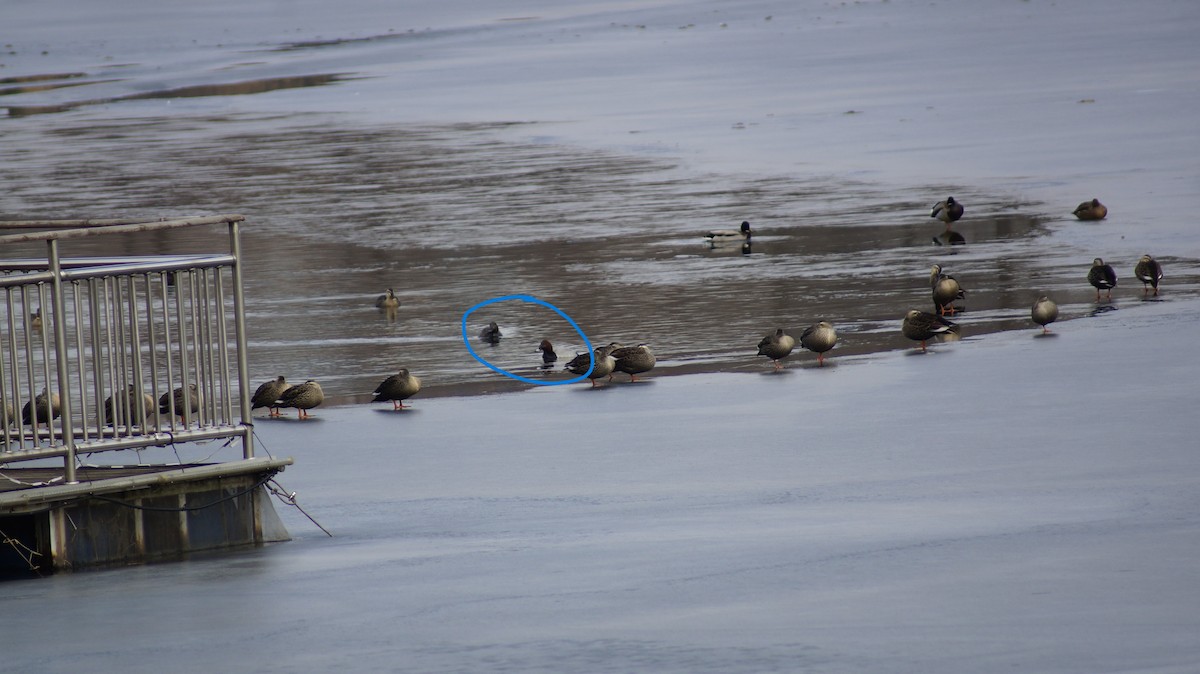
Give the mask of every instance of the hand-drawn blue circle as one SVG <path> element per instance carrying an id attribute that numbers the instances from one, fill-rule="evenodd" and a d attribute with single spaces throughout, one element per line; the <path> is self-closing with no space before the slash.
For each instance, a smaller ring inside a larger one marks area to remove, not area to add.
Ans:
<path id="1" fill-rule="evenodd" d="M 593 371 L 595 364 L 595 357 L 590 341 L 574 320 L 564 312 L 555 306 L 531 295 L 523 294 L 496 297 L 486 300 L 475 305 L 466 311 L 462 316 L 461 327 L 463 341 L 472 357 L 490 369 L 508 377 L 531 384 L 549 386 L 570 384 L 582 381 Z M 467 319 L 476 310 L 491 304 L 511 300 L 517 300 L 543 306 L 552 310 L 569 323 L 585 342 L 590 363 L 588 370 L 583 374 L 571 379 L 552 381 L 536 380 L 515 374 L 492 364 L 477 354 L 471 345 L 467 329 Z"/>

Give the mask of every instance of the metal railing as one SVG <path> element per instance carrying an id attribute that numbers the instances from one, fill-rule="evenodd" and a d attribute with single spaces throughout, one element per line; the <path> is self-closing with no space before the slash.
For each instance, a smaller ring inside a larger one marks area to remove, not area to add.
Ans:
<path id="1" fill-rule="evenodd" d="M 225 438 L 241 440 L 244 459 L 254 457 L 250 409 L 239 226 L 244 217 L 228 215 L 151 222 L 105 221 L 46 221 L 0 222 L 0 230 L 38 230 L 0 237 L 0 255 L 16 244 L 45 241 L 46 258 L 0 261 L 0 463 L 63 457 L 65 482 L 74 482 L 78 455 Z M 224 224 L 228 229 L 229 253 L 109 258 L 63 258 L 59 242 L 94 236 Z"/>

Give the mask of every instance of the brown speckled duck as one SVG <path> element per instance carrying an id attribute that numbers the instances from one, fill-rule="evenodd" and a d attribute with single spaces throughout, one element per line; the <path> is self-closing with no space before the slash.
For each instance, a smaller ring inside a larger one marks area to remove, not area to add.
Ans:
<path id="1" fill-rule="evenodd" d="M 632 347 L 614 346 L 611 354 L 615 361 L 615 370 L 629 374 L 631 382 L 637 382 L 637 375 L 647 372 L 655 366 L 656 358 L 648 345 L 643 343 Z"/>
<path id="2" fill-rule="evenodd" d="M 275 379 L 262 383 L 256 390 L 251 400 L 251 410 L 264 407 L 268 408 L 270 417 L 281 416 L 281 408 L 276 404 L 281 395 L 289 387 L 284 376 L 280 375 Z"/>
<path id="3" fill-rule="evenodd" d="M 1157 296 L 1159 283 L 1163 276 L 1161 265 L 1151 256 L 1147 254 L 1141 257 L 1136 264 L 1134 272 L 1137 279 L 1143 283 L 1143 293 L 1148 292 L 1149 286 L 1153 288 L 1155 297 Z"/>
<path id="4" fill-rule="evenodd" d="M 1049 332 L 1047 326 L 1058 318 L 1058 309 L 1057 304 L 1046 296 L 1041 296 L 1035 302 L 1031 310 L 1031 318 L 1033 322 L 1041 326 L 1044 334 Z"/>
<path id="5" fill-rule="evenodd" d="M 104 404 L 106 424 L 111 425 L 128 423 L 132 425 L 142 425 L 154 411 L 156 406 L 154 399 L 149 393 L 142 393 L 139 401 L 138 388 L 135 384 L 129 384 L 125 390 L 117 392 L 107 398 Z M 132 400 L 132 415 L 130 412 Z"/>
<path id="6" fill-rule="evenodd" d="M 404 409 L 403 401 L 417 394 L 421 388 L 421 379 L 412 373 L 406 368 L 401 368 L 397 374 L 388 377 L 382 381 L 374 391 L 375 396 L 371 402 L 383 402 L 392 401 L 394 410 Z"/>
<path id="7" fill-rule="evenodd" d="M 1088 280 L 1090 284 L 1096 288 L 1096 300 L 1100 300 L 1100 290 L 1106 290 L 1108 299 L 1111 299 L 1111 292 L 1112 288 L 1116 287 L 1118 279 L 1114 269 L 1100 258 L 1095 258 L 1088 274 Z"/>
<path id="8" fill-rule="evenodd" d="M 174 414 L 182 419 L 186 419 L 185 414 L 192 415 L 198 413 L 203 403 L 203 397 L 196 384 L 188 384 L 186 395 L 183 387 L 176 388 L 173 392 L 162 394 L 158 401 L 159 411 L 164 414 L 170 414 L 173 402 Z"/>
<path id="9" fill-rule="evenodd" d="M 926 351 L 926 341 L 936 336 L 951 333 L 957 333 L 959 329 L 958 325 L 936 314 L 929 313 L 916 310 L 909 310 L 902 322 L 902 333 L 906 338 L 920 342 L 922 352 Z"/>
<path id="10" fill-rule="evenodd" d="M 1089 221 L 1101 220 L 1105 218 L 1107 214 L 1107 209 L 1097 198 L 1080 203 L 1072 213 L 1080 220 Z"/>
<path id="11" fill-rule="evenodd" d="M 954 315 L 957 310 L 953 305 L 954 301 L 965 298 L 965 292 L 957 280 L 952 276 L 943 272 L 943 268 L 938 264 L 934 264 L 931 269 L 930 280 L 933 301 L 936 309 L 940 315 L 950 314 Z"/>
<path id="12" fill-rule="evenodd" d="M 318 382 L 314 380 L 308 380 L 301 384 L 290 387 L 283 392 L 276 403 L 278 407 L 291 407 L 298 410 L 298 419 L 305 419 L 309 418 L 308 410 L 316 407 L 322 404 L 324 400 L 324 393 Z"/>
<path id="13" fill-rule="evenodd" d="M 389 310 L 393 311 L 399 308 L 400 302 L 396 296 L 393 288 L 388 288 L 386 293 L 377 297 L 375 304 L 376 308 L 387 311 Z"/>
<path id="14" fill-rule="evenodd" d="M 783 368 L 780 361 L 788 356 L 794 350 L 796 340 L 785 332 L 783 328 L 777 328 L 775 332 L 768 334 L 761 339 L 757 346 L 757 355 L 765 356 L 771 359 L 776 370 Z"/>
<path id="15" fill-rule="evenodd" d="M 802 334 L 800 340 L 803 347 L 817 354 L 819 366 L 823 366 L 824 353 L 829 351 L 836 345 L 838 337 L 835 328 L 829 322 L 821 321 L 809 327 Z"/>
<path id="16" fill-rule="evenodd" d="M 22 422 L 26 425 L 46 424 L 48 427 L 52 418 L 56 419 L 61 416 L 60 397 L 57 393 L 51 394 L 44 388 L 35 398 L 24 405 L 22 412 Z M 36 414 L 36 424 L 34 418 Z"/>
<path id="17" fill-rule="evenodd" d="M 616 361 L 611 354 L 612 346 L 604 346 L 593 349 L 592 359 L 587 353 L 578 354 L 563 367 L 576 375 L 585 375 L 594 358 L 595 364 L 591 373 L 586 376 L 591 382 L 592 388 L 596 387 L 597 380 L 610 375 L 614 370 Z"/>

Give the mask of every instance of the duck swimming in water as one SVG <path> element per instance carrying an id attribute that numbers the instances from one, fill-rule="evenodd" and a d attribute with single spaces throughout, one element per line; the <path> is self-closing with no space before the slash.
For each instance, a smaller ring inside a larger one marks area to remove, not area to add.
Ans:
<path id="1" fill-rule="evenodd" d="M 547 339 L 543 339 L 540 343 L 538 349 L 542 353 L 543 369 L 551 368 L 558 359 L 557 355 L 553 349 L 552 343 Z"/>
<path id="2" fill-rule="evenodd" d="M 487 326 L 482 329 L 479 334 L 480 339 L 485 342 L 494 345 L 499 344 L 502 334 L 497 323 L 493 321 Z"/>
<path id="3" fill-rule="evenodd" d="M 704 240 L 710 246 L 726 244 L 741 244 L 749 241 L 752 237 L 752 231 L 749 221 L 743 221 L 738 230 L 716 230 L 706 233 Z"/>

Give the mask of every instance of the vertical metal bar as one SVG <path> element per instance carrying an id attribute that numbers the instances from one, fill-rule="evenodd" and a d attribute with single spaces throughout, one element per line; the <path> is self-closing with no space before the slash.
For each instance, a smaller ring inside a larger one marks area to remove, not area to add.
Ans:
<path id="1" fill-rule="evenodd" d="M 229 221 L 230 252 L 234 260 L 232 268 L 234 301 L 234 314 L 237 349 L 240 412 L 243 431 L 243 454 L 245 459 L 254 458 L 254 450 L 251 420 L 246 328 L 245 323 L 245 303 L 242 270 L 242 259 L 240 241 L 239 224 L 235 221 Z"/>
<path id="2" fill-rule="evenodd" d="M 155 325 L 154 301 L 151 290 L 151 275 L 146 273 L 146 311 L 149 336 L 149 359 L 151 371 L 150 377 L 151 383 L 151 395 L 154 402 L 153 411 L 147 413 L 153 415 L 153 425 L 156 432 L 161 428 L 161 419 L 157 403 L 158 397 L 157 391 L 158 373 L 158 355 L 157 332 Z M 166 303 L 165 296 L 165 282 L 162 274 L 158 274 L 163 307 Z M 160 322 L 167 330 L 165 316 Z"/>
<path id="3" fill-rule="evenodd" d="M 144 409 L 144 397 L 141 390 L 143 385 L 140 315 L 138 311 L 137 294 L 137 286 L 134 276 L 130 274 L 127 278 L 129 294 L 129 311 L 131 323 L 131 368 L 130 377 L 126 384 L 126 393 L 129 405 L 131 422 L 128 431 L 132 436 L 134 426 L 144 427 L 148 410 Z"/>
<path id="4" fill-rule="evenodd" d="M 222 269 L 218 269 L 215 276 L 217 301 L 217 323 L 221 378 L 222 384 L 222 412 L 228 425 L 234 426 L 231 393 L 233 389 L 231 380 L 228 341 L 228 329 L 225 312 L 225 302 L 224 275 Z"/>
<path id="5" fill-rule="evenodd" d="M 191 363 L 195 377 L 197 395 L 203 395 L 204 383 L 208 377 L 208 373 L 204 370 L 202 362 L 202 347 L 198 311 L 199 296 L 197 282 L 197 278 L 201 271 L 193 268 L 189 274 L 189 281 L 190 299 L 189 306 L 191 321 L 192 338 Z M 190 387 L 184 390 L 184 408 L 189 414 L 187 425 L 195 421 L 198 426 L 204 426 L 207 422 L 204 411 L 204 406 L 192 401 Z M 191 414 L 191 409 L 194 404 L 197 408 L 197 412 Z"/>
<path id="6" fill-rule="evenodd" d="M 96 409 L 97 419 L 104 419 L 101 403 L 103 399 L 104 381 L 103 359 L 105 351 L 103 338 L 101 333 L 102 315 L 100 308 L 101 295 L 100 288 L 100 280 L 91 277 L 88 281 L 88 303 L 89 321 L 92 349 L 92 370 L 94 380 L 93 384 L 97 402 Z"/>
<path id="7" fill-rule="evenodd" d="M 65 306 L 62 288 L 62 278 L 57 239 L 48 239 L 51 272 L 53 276 L 53 290 L 54 314 L 51 318 L 54 326 L 56 349 L 59 355 L 56 359 L 59 391 L 63 392 L 60 403 L 64 423 L 62 424 L 63 440 L 66 450 L 64 457 L 64 479 L 67 484 L 77 483 L 75 467 L 76 458 L 69 390 L 68 370 L 65 355 Z M 46 317 L 42 317 L 44 326 Z"/>

